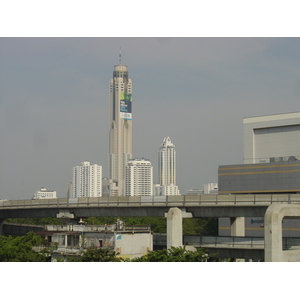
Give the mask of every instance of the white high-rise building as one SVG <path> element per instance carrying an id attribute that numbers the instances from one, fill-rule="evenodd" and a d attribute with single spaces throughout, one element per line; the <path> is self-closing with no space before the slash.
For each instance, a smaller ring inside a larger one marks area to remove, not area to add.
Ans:
<path id="1" fill-rule="evenodd" d="M 114 195 L 119 196 L 124 195 L 124 185 L 127 162 L 132 158 L 132 84 L 131 79 L 128 78 L 128 73 L 127 66 L 121 64 L 121 54 L 120 52 L 119 65 L 114 66 L 113 79 L 110 80 L 110 131 L 109 154 L 109 177 L 115 184 Z"/>
<path id="2" fill-rule="evenodd" d="M 81 166 L 77 166 L 73 168 L 72 194 L 72 197 L 76 198 L 79 197 L 102 197 L 102 167 L 96 164 L 92 165 L 87 161 L 81 162 Z"/>
<path id="3" fill-rule="evenodd" d="M 150 161 L 147 159 L 141 158 L 143 159 L 139 159 L 135 158 L 137 159 L 132 159 L 128 161 L 126 169 L 126 196 L 153 196 L 153 168 Z"/>
<path id="4" fill-rule="evenodd" d="M 166 195 L 180 195 L 180 192 L 176 183 L 176 154 L 175 145 L 171 141 L 170 137 L 165 137 L 161 146 L 159 149 L 158 158 L 158 169 L 159 183 L 161 187 L 161 195 L 165 196 Z"/>

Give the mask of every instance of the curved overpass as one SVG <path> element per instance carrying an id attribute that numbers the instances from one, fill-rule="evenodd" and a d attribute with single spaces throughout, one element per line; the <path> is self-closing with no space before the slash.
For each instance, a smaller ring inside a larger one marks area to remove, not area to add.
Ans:
<path id="1" fill-rule="evenodd" d="M 206 194 L 198 196 L 175 196 L 131 197 L 110 197 L 88 198 L 68 198 L 25 200 L 8 200 L 0 202 L 0 219 L 11 218 L 48 217 L 58 217 L 59 214 L 70 213 L 75 218 L 113 216 L 125 217 L 126 216 L 138 217 L 151 216 L 157 216 L 164 217 L 171 207 L 177 207 L 185 212 L 190 213 L 190 217 L 254 217 L 263 217 L 268 207 L 272 204 L 300 204 L 300 195 L 296 194 L 236 195 L 217 195 Z"/>

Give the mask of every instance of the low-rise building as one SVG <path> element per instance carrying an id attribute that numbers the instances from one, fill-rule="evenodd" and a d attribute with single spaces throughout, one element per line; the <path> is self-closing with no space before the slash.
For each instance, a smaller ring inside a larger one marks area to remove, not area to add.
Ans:
<path id="1" fill-rule="evenodd" d="M 49 191 L 46 189 L 42 187 L 41 189 L 35 192 L 32 198 L 33 199 L 50 199 L 57 198 L 56 191 Z"/>
<path id="2" fill-rule="evenodd" d="M 45 225 L 45 230 L 37 233 L 39 235 L 43 237 L 48 244 L 56 245 L 53 254 L 53 258 L 58 257 L 65 257 L 71 255 L 78 255 L 90 248 L 102 248 L 114 251 L 119 257 L 131 259 L 144 255 L 153 250 L 153 238 L 150 226 L 125 226 L 122 221 L 118 220 L 117 224 L 107 225 L 86 225 L 82 224 L 50 225 Z"/>

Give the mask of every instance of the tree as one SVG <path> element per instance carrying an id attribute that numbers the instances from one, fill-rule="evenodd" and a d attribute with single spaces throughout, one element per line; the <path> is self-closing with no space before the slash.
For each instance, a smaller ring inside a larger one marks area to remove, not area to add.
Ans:
<path id="1" fill-rule="evenodd" d="M 218 234 L 218 218 L 194 218 L 188 219 L 190 218 L 184 218 L 182 223 L 183 225 L 183 234 L 198 235 L 208 235 L 217 236 Z"/>
<path id="2" fill-rule="evenodd" d="M 166 231 L 166 218 L 164 217 L 121 217 L 123 218 L 117 217 L 90 217 L 84 220 L 89 224 L 97 225 L 104 224 L 115 224 L 117 221 L 117 219 L 122 219 L 126 225 L 146 225 L 151 226 L 151 230 L 156 233 L 165 233 Z"/>
<path id="3" fill-rule="evenodd" d="M 115 252 L 108 249 L 98 248 L 91 248 L 84 252 L 82 254 L 80 257 L 72 257 L 68 258 L 68 262 L 203 262 L 209 259 L 208 255 L 204 249 L 200 248 L 195 251 L 187 250 L 183 247 L 171 247 L 171 249 L 165 249 L 153 251 L 150 251 L 145 255 L 141 257 L 130 260 L 125 259 L 118 257 Z"/>
<path id="4" fill-rule="evenodd" d="M 195 251 L 188 250 L 187 251 L 185 247 L 172 247 L 169 249 L 165 249 L 153 251 L 150 251 L 145 255 L 139 258 L 136 258 L 130 261 L 135 262 L 203 262 L 208 260 L 209 259 L 208 255 L 205 250 L 206 249 L 200 248 L 199 248 Z"/>
<path id="5" fill-rule="evenodd" d="M 166 217 L 121 217 L 123 218 L 117 217 L 91 217 L 84 220 L 89 224 L 113 224 L 117 222 L 117 219 L 122 219 L 126 225 L 147 225 L 151 226 L 152 232 L 157 233 L 166 233 L 167 229 L 166 222 Z M 218 235 L 218 218 L 195 218 L 187 219 L 183 218 L 183 234 L 198 235 L 211 235 L 215 236 Z"/>
<path id="6" fill-rule="evenodd" d="M 117 257 L 115 252 L 108 249 L 98 248 L 90 248 L 83 252 L 81 256 L 76 258 L 75 257 L 71 257 L 67 260 L 70 262 L 118 262 L 126 261 L 121 258 Z"/>
<path id="7" fill-rule="evenodd" d="M 0 261 L 5 262 L 43 262 L 47 261 L 48 254 L 47 250 L 43 251 L 40 253 L 34 251 L 32 247 L 42 245 L 43 239 L 39 236 L 38 236 L 33 232 L 29 232 L 24 236 L 19 236 L 14 238 L 11 236 L 6 237 L 4 236 L 0 236 Z"/>

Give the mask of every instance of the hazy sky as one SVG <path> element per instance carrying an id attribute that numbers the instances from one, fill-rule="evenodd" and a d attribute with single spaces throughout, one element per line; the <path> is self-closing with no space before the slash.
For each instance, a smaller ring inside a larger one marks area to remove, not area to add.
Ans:
<path id="1" fill-rule="evenodd" d="M 103 166 L 103 176 L 108 176 L 109 108 L 109 81 L 112 77 L 114 65 L 118 64 L 119 48 L 122 47 L 122 63 L 128 66 L 129 75 L 133 84 L 133 156 L 149 158 L 154 168 L 154 181 L 157 181 L 157 163 L 158 150 L 165 136 L 169 136 L 177 149 L 177 183 L 182 194 L 186 193 L 187 189 L 202 188 L 205 182 L 217 182 L 218 165 L 243 163 L 243 118 L 247 117 L 300 111 L 300 38 L 97 38 L 9 38 L 1 37 L 0 44 L 0 198 L 15 199 L 31 198 L 34 192 L 42 187 L 57 191 L 59 197 L 66 197 L 68 183 L 72 178 L 72 168 L 86 160 Z"/>

